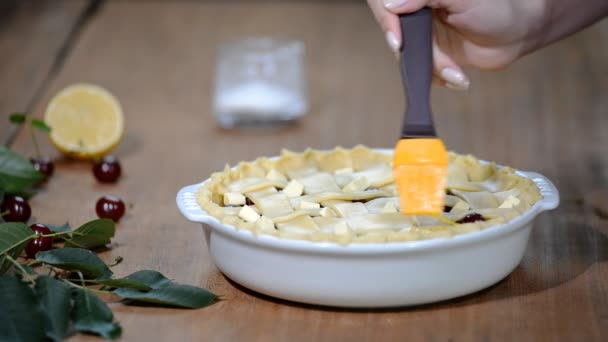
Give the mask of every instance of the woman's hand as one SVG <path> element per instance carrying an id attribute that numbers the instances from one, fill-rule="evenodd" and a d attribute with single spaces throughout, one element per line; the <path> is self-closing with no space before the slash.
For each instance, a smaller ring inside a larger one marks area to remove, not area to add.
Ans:
<path id="1" fill-rule="evenodd" d="M 440 83 L 452 88 L 465 89 L 469 88 L 469 81 L 460 66 L 472 66 L 483 69 L 497 69 L 505 66 L 522 56 L 580 30 L 608 15 L 608 0 L 415 0 L 368 0 L 369 5 L 385 33 L 388 44 L 395 53 L 399 51 L 401 44 L 401 35 L 398 14 L 415 12 L 425 6 L 434 8 L 434 69 L 435 79 Z"/>
<path id="2" fill-rule="evenodd" d="M 415 12 L 425 6 L 433 7 L 434 23 L 434 44 L 433 48 L 434 58 L 434 72 L 436 81 L 451 88 L 468 89 L 469 81 L 460 66 L 468 65 L 484 69 L 495 69 L 503 67 L 536 47 L 544 20 L 545 0 L 368 0 L 369 5 L 385 33 L 388 44 L 395 53 L 399 51 L 401 44 L 401 35 L 398 14 Z"/>

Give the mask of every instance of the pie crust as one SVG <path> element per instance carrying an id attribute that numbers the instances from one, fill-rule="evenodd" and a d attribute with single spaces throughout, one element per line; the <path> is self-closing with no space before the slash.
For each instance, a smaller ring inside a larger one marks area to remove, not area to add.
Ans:
<path id="1" fill-rule="evenodd" d="M 301 154 L 283 150 L 278 158 L 260 158 L 252 162 L 240 162 L 234 169 L 227 166 L 224 171 L 215 173 L 197 191 L 197 201 L 203 210 L 223 223 L 261 235 L 270 235 L 282 238 L 344 244 L 398 242 L 447 237 L 480 230 L 505 223 L 525 212 L 541 198 L 540 191 L 532 181 L 516 173 L 514 169 L 481 162 L 473 156 L 449 153 L 448 179 L 444 213 L 437 217 L 404 215 L 399 212 L 399 203 L 392 171 L 392 155 L 374 151 L 361 145 L 350 149 L 337 148 L 331 151 L 307 150 Z M 484 219 L 462 224 L 476 218 Z"/>

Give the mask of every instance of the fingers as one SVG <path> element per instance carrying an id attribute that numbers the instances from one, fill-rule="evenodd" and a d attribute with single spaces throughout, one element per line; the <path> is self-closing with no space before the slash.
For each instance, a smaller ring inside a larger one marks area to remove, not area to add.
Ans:
<path id="1" fill-rule="evenodd" d="M 409 13 L 420 9 L 427 5 L 432 6 L 437 5 L 438 0 L 367 0 L 368 4 L 385 34 L 386 41 L 394 54 L 398 55 L 401 47 L 402 38 L 398 14 L 403 13 Z"/>
<path id="2" fill-rule="evenodd" d="M 401 46 L 401 33 L 398 15 L 392 13 L 385 8 L 382 0 L 368 0 L 368 3 L 376 19 L 384 32 L 387 43 L 394 54 L 398 54 Z"/>
<path id="3" fill-rule="evenodd" d="M 455 63 L 451 57 L 444 53 L 444 52 L 434 41 L 433 46 L 434 72 L 436 78 L 438 78 L 441 84 L 449 88 L 459 90 L 467 90 L 470 85 L 470 81 L 459 66 Z"/>
<path id="4" fill-rule="evenodd" d="M 418 10 L 426 6 L 432 6 L 435 1 L 429 0 L 382 0 L 385 8 L 392 12 L 397 14 L 404 13 L 410 13 Z"/>
<path id="5" fill-rule="evenodd" d="M 435 7 L 441 5 L 441 0 L 368 0 L 368 3 L 375 17 L 385 34 L 386 39 L 389 46 L 398 59 L 402 40 L 399 18 L 396 13 L 408 13 L 416 11 L 426 6 Z M 434 42 L 433 46 L 434 62 L 434 83 L 438 83 L 451 89 L 464 90 L 469 88 L 470 82 L 468 78 L 457 64 Z"/>

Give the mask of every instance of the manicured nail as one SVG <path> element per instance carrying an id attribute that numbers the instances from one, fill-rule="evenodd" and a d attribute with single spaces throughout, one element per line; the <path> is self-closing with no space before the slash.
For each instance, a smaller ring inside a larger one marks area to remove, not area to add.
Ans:
<path id="1" fill-rule="evenodd" d="M 396 37 L 394 33 L 390 31 L 389 30 L 386 34 L 386 39 L 389 46 L 394 53 L 398 53 L 399 51 L 400 44 Z"/>
<path id="2" fill-rule="evenodd" d="M 468 78 L 460 71 L 455 69 L 449 68 L 445 68 L 441 70 L 440 77 L 446 82 L 446 86 L 453 89 L 461 90 L 465 90 L 469 88 L 470 82 Z"/>
<path id="3" fill-rule="evenodd" d="M 394 9 L 399 7 L 405 4 L 408 0 L 384 0 L 384 6 L 389 9 Z"/>

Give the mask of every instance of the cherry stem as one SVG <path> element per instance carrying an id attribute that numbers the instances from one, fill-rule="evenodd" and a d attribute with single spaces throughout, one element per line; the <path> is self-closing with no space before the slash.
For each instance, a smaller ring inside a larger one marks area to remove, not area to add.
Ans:
<path id="1" fill-rule="evenodd" d="M 64 279 L 73 282 L 81 282 L 89 283 L 97 285 L 99 284 L 96 280 L 78 279 L 70 278 L 66 278 Z"/>
<path id="2" fill-rule="evenodd" d="M 121 263 L 123 261 L 123 257 L 121 256 L 119 256 L 115 258 L 114 263 L 110 264 L 107 264 L 108 267 L 112 267 L 117 265 Z"/>
<path id="3" fill-rule="evenodd" d="M 39 158 L 40 160 L 41 156 L 40 149 L 36 138 L 34 129 L 30 120 L 29 128 L 32 139 L 34 146 L 37 158 Z"/>
<path id="4" fill-rule="evenodd" d="M 56 275 L 58 276 L 54 278 L 58 278 L 59 274 L 58 273 L 53 267 L 49 267 L 48 270 L 47 276 L 51 277 L 50 276 Z"/>
<path id="5" fill-rule="evenodd" d="M 67 232 L 60 232 L 49 234 L 37 234 L 33 237 L 35 238 L 42 237 L 56 237 L 54 236 L 62 237 L 62 235 L 66 235 L 74 232 L 69 231 Z"/>
<path id="6" fill-rule="evenodd" d="M 86 285 L 82 286 L 76 284 L 69 280 L 64 279 L 60 279 L 64 282 L 70 285 L 71 286 L 81 289 L 85 291 L 90 291 L 95 293 L 106 294 L 114 294 L 110 291 L 107 291 L 92 289 L 86 287 Z M 82 281 L 82 280 L 83 279 L 79 280 Z"/>
<path id="7" fill-rule="evenodd" d="M 29 262 L 26 265 L 30 267 L 43 263 L 37 260 L 33 260 Z"/>
<path id="8" fill-rule="evenodd" d="M 11 257 L 8 253 L 3 253 L 7 260 L 8 260 L 14 265 L 27 281 L 33 285 L 35 284 L 35 281 L 29 277 L 30 274 L 23 268 L 21 264 Z"/>
<path id="9" fill-rule="evenodd" d="M 79 276 L 79 278 L 81 282 L 81 284 L 83 287 L 87 285 L 86 284 L 83 274 L 82 275 L 81 271 L 77 271 L 77 273 Z"/>

